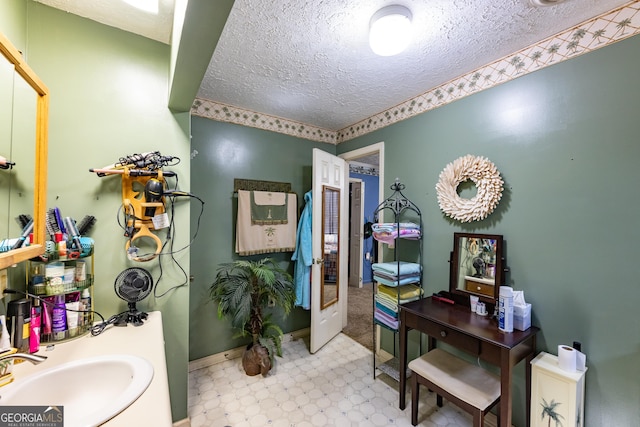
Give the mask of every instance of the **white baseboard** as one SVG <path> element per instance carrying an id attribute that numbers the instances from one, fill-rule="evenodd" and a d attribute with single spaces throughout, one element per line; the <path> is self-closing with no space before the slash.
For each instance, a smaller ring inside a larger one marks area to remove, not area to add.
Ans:
<path id="1" fill-rule="evenodd" d="M 173 423 L 173 427 L 190 427 L 190 420 L 189 418 L 185 418 L 185 419 L 180 420 Z"/>
<path id="2" fill-rule="evenodd" d="M 207 367 L 229 360 L 241 357 L 246 346 L 242 346 L 222 352 L 191 361 L 189 363 L 189 372 Z M 310 332 L 310 328 L 305 328 L 303 329 L 284 334 L 282 342 L 285 343 L 309 336 Z"/>

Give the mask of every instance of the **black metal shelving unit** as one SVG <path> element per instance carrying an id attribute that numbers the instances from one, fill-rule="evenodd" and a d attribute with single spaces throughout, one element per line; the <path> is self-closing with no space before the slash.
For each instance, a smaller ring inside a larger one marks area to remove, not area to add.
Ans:
<path id="1" fill-rule="evenodd" d="M 420 265 L 419 273 L 416 278 L 401 285 L 414 285 L 422 290 L 421 299 L 423 295 L 422 285 L 423 273 L 422 269 L 423 249 L 423 226 L 421 210 L 401 192 L 406 187 L 396 178 L 395 182 L 389 188 L 394 192 L 379 204 L 373 213 L 374 223 L 379 223 L 380 217 L 386 210 L 391 212 L 398 234 L 393 243 L 393 262 L 397 262 L 398 288 L 400 284 L 400 273 L 403 256 L 399 253 L 401 245 L 404 253 L 413 246 L 417 252 L 414 256 L 413 262 Z M 376 370 L 380 370 L 399 382 L 399 364 L 397 356 L 397 333 L 399 329 L 399 314 L 401 302 L 399 292 L 397 298 L 397 309 L 396 318 L 398 326 L 394 327 L 376 318 L 376 303 L 378 296 L 378 289 L 380 285 L 375 279 L 375 270 L 373 274 L 374 278 L 373 307 L 374 314 L 373 321 L 373 344 L 374 348 L 373 355 L 373 376 L 376 377 Z M 377 356 L 375 350 L 377 346 L 376 340 L 377 336 L 377 330 L 376 325 L 391 331 L 395 334 L 394 343 L 393 358 L 377 365 Z M 419 225 L 420 234 L 419 238 L 403 238 L 401 234 L 401 224 L 409 222 Z M 374 259 L 379 262 L 377 250 L 379 243 L 373 245 Z"/>

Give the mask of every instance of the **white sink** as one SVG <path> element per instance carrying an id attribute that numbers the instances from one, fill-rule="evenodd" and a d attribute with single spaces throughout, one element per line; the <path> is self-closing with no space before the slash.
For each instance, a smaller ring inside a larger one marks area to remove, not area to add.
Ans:
<path id="1" fill-rule="evenodd" d="M 107 421 L 131 405 L 148 387 L 153 377 L 154 371 L 150 362 L 143 358 L 129 355 L 107 355 L 74 361 L 49 368 L 24 378 L 17 377 L 14 382 L 0 389 L 0 405 L 31 405 L 64 406 L 64 427 L 79 426 L 97 426 Z"/>

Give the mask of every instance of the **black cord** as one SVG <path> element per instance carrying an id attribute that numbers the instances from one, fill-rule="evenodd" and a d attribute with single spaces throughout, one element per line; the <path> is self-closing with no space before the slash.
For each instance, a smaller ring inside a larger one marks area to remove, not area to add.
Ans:
<path id="1" fill-rule="evenodd" d="M 171 291 L 184 286 L 188 286 L 189 279 L 185 270 L 175 258 L 175 254 L 180 252 L 188 248 L 192 245 L 198 234 L 200 226 L 200 222 L 204 211 L 204 201 L 197 196 L 190 193 L 184 193 L 187 195 L 200 201 L 201 205 L 201 209 L 198 217 L 196 230 L 188 245 L 178 250 L 173 250 L 173 245 L 175 241 L 174 212 L 174 204 L 172 200 L 171 211 L 170 232 L 168 232 L 167 241 L 171 241 L 170 247 L 171 249 L 168 253 L 162 254 L 162 250 L 160 255 L 169 255 L 182 272 L 184 279 L 184 281 L 178 285 L 173 286 L 162 293 L 158 295 L 157 290 L 163 274 L 162 261 L 162 256 L 159 260 L 160 275 L 154 288 L 154 297 L 159 298 L 163 297 Z"/>
<path id="2" fill-rule="evenodd" d="M 92 336 L 97 336 L 101 334 L 107 327 L 118 322 L 122 317 L 124 315 L 129 313 L 128 310 L 112 316 L 106 321 L 101 316 L 102 322 L 93 325 L 90 330 Z"/>
<path id="3" fill-rule="evenodd" d="M 164 249 L 168 240 L 173 240 L 172 236 L 175 236 L 175 231 L 173 215 L 174 209 L 172 200 L 170 225 L 169 225 L 167 233 L 167 239 L 157 257 L 168 256 L 172 256 L 190 248 L 198 235 L 201 220 L 204 210 L 204 201 L 199 197 L 190 193 L 182 192 L 173 192 L 173 194 L 167 192 L 167 196 L 186 196 L 197 199 L 201 204 L 201 209 L 199 215 L 198 215 L 196 231 L 187 245 L 177 250 L 173 249 L 173 245 L 171 245 L 171 251 L 167 252 L 163 252 Z M 156 254 L 150 252 L 142 255 L 137 255 L 138 258 L 145 258 Z"/>
<path id="4" fill-rule="evenodd" d="M 155 298 L 161 298 L 173 290 L 187 285 L 189 280 L 187 273 L 175 257 L 175 255 L 190 248 L 197 237 L 200 227 L 201 219 L 204 212 L 204 201 L 196 195 L 186 192 L 177 190 L 178 186 L 178 176 L 176 173 L 173 188 L 164 192 L 163 196 L 171 200 L 169 228 L 167 230 L 167 236 L 158 255 L 160 274 L 154 285 L 153 289 Z M 178 197 L 186 197 L 193 198 L 199 201 L 201 205 L 200 212 L 198 216 L 196 230 L 188 244 L 181 248 L 176 250 L 174 249 L 175 235 L 175 222 L 174 224 L 175 200 Z M 172 261 L 176 264 L 182 273 L 184 279 L 182 283 L 171 287 L 158 295 L 158 286 L 163 276 L 163 269 L 162 262 L 163 256 L 171 256 Z M 135 221 L 141 218 L 136 218 L 135 214 L 130 214 L 126 212 L 123 205 L 118 208 L 117 220 L 118 224 L 124 231 L 129 240 L 130 248 L 133 247 L 132 242 L 133 235 L 135 232 Z M 103 330 L 107 325 L 117 322 L 117 317 L 125 313 L 121 313 L 118 315 L 114 316 L 104 323 Z M 140 260 L 149 257 L 155 257 L 156 253 L 148 253 L 146 254 L 137 254 L 136 258 Z M 179 163 L 180 159 L 176 157 L 166 157 L 162 160 L 178 160 L 175 164 Z M 120 221 L 120 211 L 123 211 L 124 222 L 124 226 Z M 163 252 L 169 243 L 170 252 Z M 127 225 L 130 219 L 133 219 L 131 228 Z M 160 154 L 156 152 L 151 154 Z"/>

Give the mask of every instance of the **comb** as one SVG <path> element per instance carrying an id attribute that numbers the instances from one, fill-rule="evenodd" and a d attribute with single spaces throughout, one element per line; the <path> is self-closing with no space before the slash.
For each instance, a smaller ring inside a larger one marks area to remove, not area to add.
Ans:
<path id="1" fill-rule="evenodd" d="M 88 233 L 93 227 L 96 221 L 95 217 L 91 215 L 86 215 L 80 222 L 77 227 L 78 233 L 82 236 L 88 234 Z"/>

